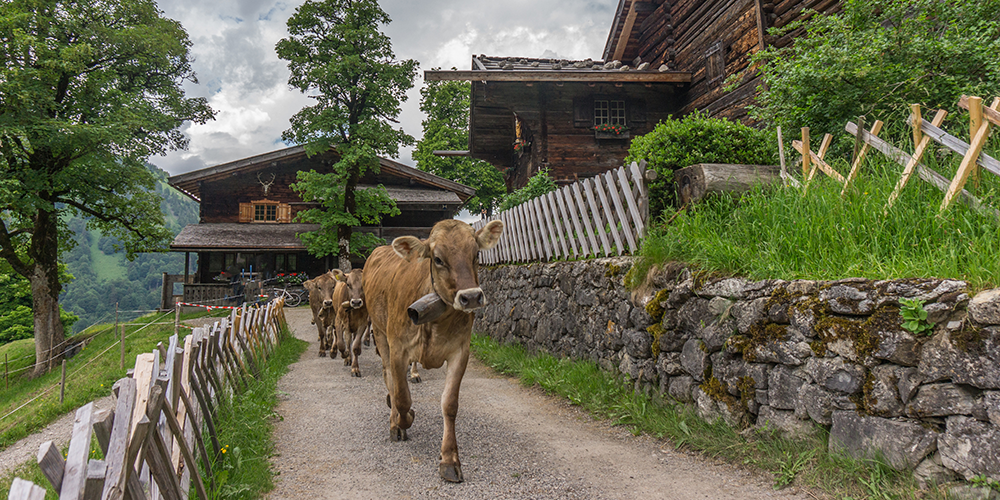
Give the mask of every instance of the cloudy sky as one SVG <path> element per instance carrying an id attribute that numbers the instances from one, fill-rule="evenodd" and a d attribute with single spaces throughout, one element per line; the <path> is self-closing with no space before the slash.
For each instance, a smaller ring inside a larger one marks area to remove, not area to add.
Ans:
<path id="1" fill-rule="evenodd" d="M 184 124 L 183 130 L 190 139 L 189 149 L 149 160 L 174 175 L 282 148 L 281 132 L 289 126 L 288 118 L 311 101 L 287 85 L 288 68 L 274 53 L 275 42 L 286 36 L 286 21 L 302 2 L 298 0 L 156 0 L 167 16 L 182 23 L 193 44 L 192 53 L 199 84 L 187 84 L 188 95 L 206 97 L 217 112 L 216 120 L 203 125 Z M 417 139 L 421 134 L 419 100 L 423 71 L 437 67 L 470 69 L 472 54 L 527 57 L 600 58 L 618 0 L 573 0 L 568 2 L 549 0 L 388 0 L 379 2 L 393 20 L 384 30 L 391 37 L 397 58 L 411 58 L 420 62 L 420 73 L 400 116 L 402 128 Z M 399 160 L 412 166 L 409 150 L 402 151 Z"/>

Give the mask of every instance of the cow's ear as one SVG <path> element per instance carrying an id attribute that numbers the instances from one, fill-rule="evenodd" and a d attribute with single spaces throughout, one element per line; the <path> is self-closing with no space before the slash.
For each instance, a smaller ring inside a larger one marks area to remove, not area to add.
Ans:
<path id="1" fill-rule="evenodd" d="M 331 272 L 335 280 L 343 282 L 346 282 L 346 275 L 339 269 L 335 269 L 331 271 Z"/>
<path id="2" fill-rule="evenodd" d="M 428 247 L 424 242 L 413 236 L 401 236 L 393 240 L 392 245 L 393 250 L 401 257 L 410 261 L 411 256 L 421 257 L 425 257 L 428 249 Z"/>
<path id="3" fill-rule="evenodd" d="M 493 220 L 476 232 L 476 239 L 480 249 L 483 250 L 487 250 L 492 248 L 497 244 L 504 229 L 504 223 L 499 220 Z"/>

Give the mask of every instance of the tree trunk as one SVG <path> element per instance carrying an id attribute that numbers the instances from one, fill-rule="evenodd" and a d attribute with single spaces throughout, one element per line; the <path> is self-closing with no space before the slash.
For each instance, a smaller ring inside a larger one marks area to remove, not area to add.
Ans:
<path id="1" fill-rule="evenodd" d="M 58 228 L 56 223 L 58 215 L 54 212 L 40 211 L 35 215 L 34 232 L 30 253 L 34 262 L 29 278 L 32 290 L 36 361 L 32 377 L 40 376 L 60 363 L 64 349 L 65 332 L 60 319 L 58 297 L 61 291 L 58 274 Z"/>
<path id="2" fill-rule="evenodd" d="M 338 226 L 338 261 L 339 267 L 344 273 L 349 273 L 352 269 L 350 261 L 350 242 L 353 226 L 345 225 Z M 347 178 L 344 195 L 344 211 L 354 217 L 356 209 L 356 203 L 355 190 L 360 177 L 359 171 L 360 167 L 353 165 L 348 167 L 349 171 Z"/>
<path id="3" fill-rule="evenodd" d="M 54 265 L 49 269 L 42 265 L 36 264 L 30 280 L 33 300 L 33 312 L 35 339 L 36 363 L 32 374 L 33 378 L 44 374 L 54 367 L 59 365 L 63 356 L 65 336 L 65 332 L 60 318 L 58 298 L 60 286 L 53 289 L 51 282 L 58 283 L 57 269 Z"/>

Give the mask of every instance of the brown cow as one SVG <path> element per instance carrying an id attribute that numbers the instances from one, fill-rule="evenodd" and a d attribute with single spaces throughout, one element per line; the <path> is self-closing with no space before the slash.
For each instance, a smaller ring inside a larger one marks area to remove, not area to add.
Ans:
<path id="1" fill-rule="evenodd" d="M 343 344 L 333 345 L 331 341 L 331 331 L 334 325 L 336 311 L 334 307 L 333 294 L 335 286 L 337 282 L 332 271 L 302 283 L 309 293 L 309 301 L 313 316 L 313 322 L 317 327 L 320 345 L 319 350 L 319 357 L 325 357 L 329 349 L 332 358 L 335 353 L 335 348 L 343 352 L 344 348 Z"/>
<path id="2" fill-rule="evenodd" d="M 348 347 L 347 351 L 342 351 L 345 361 L 345 366 L 351 365 L 352 376 L 361 377 L 358 362 L 358 357 L 361 352 L 361 338 L 369 324 L 368 313 L 364 299 L 363 274 L 362 269 L 356 269 L 347 274 L 339 270 L 333 270 L 337 282 L 333 297 L 333 302 L 336 306 L 337 311 L 334 326 L 334 331 L 339 346 L 342 341 L 346 343 Z"/>
<path id="3" fill-rule="evenodd" d="M 455 433 L 459 391 L 469 357 L 471 332 L 475 310 L 485 304 L 485 297 L 478 281 L 478 251 L 494 247 L 504 227 L 501 221 L 492 221 L 476 233 L 467 223 L 455 220 L 443 220 L 434 225 L 427 240 L 406 236 L 396 238 L 391 245 L 376 248 L 365 264 L 365 288 L 377 349 L 382 359 L 384 380 L 388 391 L 387 401 L 390 407 L 390 441 L 407 440 L 406 431 L 412 424 L 414 416 L 407 378 L 407 370 L 411 362 L 418 362 L 426 368 L 439 368 L 447 361 L 446 383 L 441 400 L 444 426 L 438 474 L 446 481 L 459 483 L 463 480 Z M 447 310 L 435 320 L 418 326 L 413 324 L 406 313 L 409 305 L 433 290 L 448 305 Z"/>

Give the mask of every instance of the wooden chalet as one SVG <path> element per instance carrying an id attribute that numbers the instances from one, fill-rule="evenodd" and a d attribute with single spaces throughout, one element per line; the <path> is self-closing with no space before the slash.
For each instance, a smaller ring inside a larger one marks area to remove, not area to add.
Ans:
<path id="1" fill-rule="evenodd" d="M 263 280 L 279 273 L 304 273 L 312 277 L 326 272 L 335 261 L 330 257 L 318 259 L 311 256 L 297 235 L 318 229 L 318 225 L 292 222 L 299 211 L 318 206 L 314 203 L 305 203 L 290 187 L 299 171 L 329 172 L 339 158 L 333 151 L 308 157 L 301 145 L 170 177 L 168 183 L 200 204 L 200 222 L 183 228 L 169 247 L 173 251 L 197 254 L 197 264 L 192 277 L 185 268 L 185 301 L 207 300 L 225 292 L 230 281 L 219 282 L 219 274 L 235 269 Z M 398 216 L 384 218 L 380 226 L 363 226 L 354 230 L 371 232 L 389 241 L 400 235 L 428 236 L 431 226 L 439 220 L 453 217 L 476 190 L 458 183 L 387 159 L 380 159 L 380 172 L 364 175 L 357 186 L 360 190 L 383 184 L 401 212 Z"/>
<path id="2" fill-rule="evenodd" d="M 566 183 L 623 165 L 632 136 L 648 133 L 660 120 L 702 109 L 714 116 L 746 121 L 746 107 L 755 95 L 759 80 L 748 68 L 751 54 L 766 45 L 784 46 L 801 33 L 800 29 L 777 38 L 766 35 L 767 28 L 784 26 L 802 16 L 802 10 L 836 11 L 840 0 L 620 0 L 601 60 L 568 60 L 473 56 L 471 71 L 425 71 L 426 81 L 463 80 L 472 81 L 469 151 L 442 151 L 441 155 L 464 155 L 486 160 L 505 173 L 508 189 L 520 188 L 538 169 L 547 168 L 558 183 Z M 626 126 L 628 131 L 618 135 L 598 132 L 593 127 L 604 124 Z M 730 75 L 741 75 L 735 90 L 726 93 L 722 86 Z"/>

